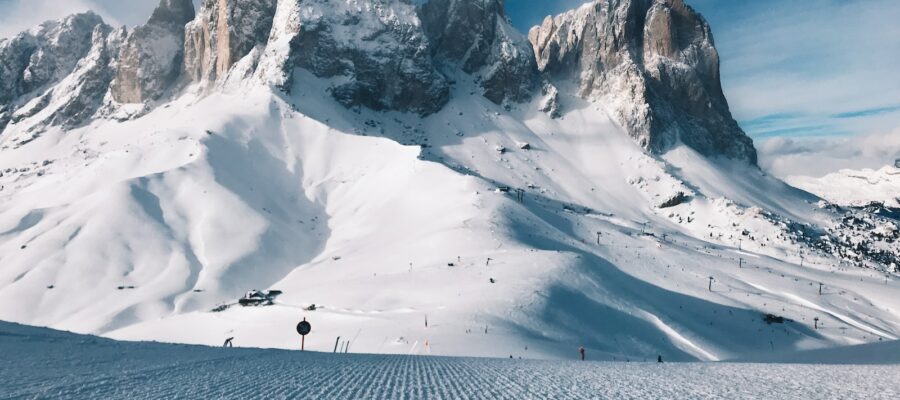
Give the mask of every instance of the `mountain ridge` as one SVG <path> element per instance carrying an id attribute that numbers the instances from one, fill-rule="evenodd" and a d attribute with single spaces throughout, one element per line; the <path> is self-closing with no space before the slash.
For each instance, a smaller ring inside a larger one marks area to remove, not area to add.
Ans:
<path id="1" fill-rule="evenodd" d="M 426 115 L 439 111 L 447 102 L 448 80 L 441 70 L 453 64 L 479 83 L 485 96 L 495 103 L 523 103 L 537 94 L 538 80 L 544 80 L 542 94 L 558 92 L 559 72 L 549 61 L 548 43 L 558 25 L 572 25 L 594 30 L 577 34 L 573 47 L 588 43 L 588 49 L 565 52 L 583 54 L 579 69 L 590 75 L 581 79 L 579 97 L 598 97 L 637 142 L 652 153 L 660 154 L 682 142 L 708 156 L 720 156 L 756 163 L 755 148 L 730 115 L 718 78 L 718 60 L 709 29 L 702 17 L 680 0 L 626 0 L 598 1 L 544 22 L 546 26 L 533 28 L 529 38 L 519 35 L 506 19 L 503 0 L 483 2 L 433 0 L 418 6 L 392 0 L 352 1 L 352 8 L 329 7 L 324 0 L 303 7 L 317 12 L 302 14 L 296 0 L 204 0 L 197 14 L 188 0 L 162 0 L 147 23 L 130 30 L 120 48 L 109 48 L 110 67 L 115 78 L 110 81 L 109 99 L 98 89 L 93 103 L 104 103 L 94 111 L 92 118 L 133 118 L 156 106 L 163 95 L 175 96 L 192 83 L 208 88 L 222 82 L 234 67 L 246 58 L 236 76 L 259 75 L 263 81 L 284 89 L 292 68 L 305 68 L 320 77 L 347 81 L 332 88 L 331 95 L 347 107 L 362 106 L 379 110 L 395 110 Z M 29 98 L 7 99 L 0 113 L 1 129 L 39 111 L 46 101 L 38 102 L 26 112 L 14 109 Z M 604 39 L 624 35 L 643 49 L 618 49 Z M 558 93 L 542 108 L 559 114 Z M 27 72 L 27 65 L 7 71 L 7 81 Z M 616 16 L 607 28 L 601 25 L 598 12 Z M 381 32 L 371 37 L 353 37 L 355 32 Z M 82 121 L 74 120 L 48 123 L 74 126 Z M 103 31 L 112 31 L 101 21 L 91 21 Z M 276 42 L 287 40 L 286 48 L 278 51 Z M 592 49 L 598 46 L 611 49 L 602 54 Z M 25 95 L 27 87 L 9 92 Z M 32 129 L 39 130 L 47 122 L 37 122 Z M 7 58 L 15 56 L 7 44 Z M 363 17 L 374 15 L 382 19 L 367 20 Z M 633 93 L 620 100 L 618 94 Z M 560 59 L 561 64 L 577 64 Z"/>
<path id="2" fill-rule="evenodd" d="M 786 177 L 786 181 L 795 186 L 817 194 L 833 203 L 844 206 L 866 206 L 874 202 L 880 202 L 889 207 L 900 207 L 900 166 L 900 161 L 893 166 L 885 166 L 879 169 L 869 169 L 855 170 L 845 169 L 818 178 L 798 176 Z"/>
<path id="3" fill-rule="evenodd" d="M 750 354 L 855 344 L 900 338 L 900 308 L 897 284 L 900 230 L 889 216 L 837 207 L 765 174 L 737 149 L 730 159 L 678 141 L 687 134 L 707 137 L 721 114 L 696 132 L 682 121 L 689 112 L 656 112 L 681 130 L 652 131 L 674 142 L 651 151 L 612 109 L 649 109 L 677 97 L 653 99 L 654 77 L 628 55 L 644 47 L 610 47 L 623 60 L 622 88 L 648 88 L 611 97 L 577 91 L 582 82 L 566 75 L 540 74 L 523 55 L 535 51 L 525 37 L 509 30 L 497 2 L 437 2 L 449 8 L 429 11 L 404 1 L 374 0 L 310 1 L 208 0 L 185 29 L 184 71 L 170 80 L 179 48 L 130 45 L 151 50 L 154 78 L 134 81 L 144 102 L 122 104 L 109 89 L 120 73 L 118 55 L 139 30 L 70 24 L 70 33 L 91 37 L 90 53 L 71 64 L 31 55 L 53 53 L 52 40 L 21 36 L 32 45 L 22 71 L 60 65 L 36 89 L 3 103 L 16 118 L 0 135 L 0 319 L 124 339 L 219 345 L 228 336 L 243 346 L 290 348 L 296 344 L 295 323 L 304 316 L 316 326 L 307 348 L 330 352 L 337 336 L 352 340 L 354 350 L 378 353 L 468 355 L 500 357 L 559 358 L 582 345 L 603 359 L 727 360 Z M 678 10 L 676 1 L 608 1 L 586 5 L 578 21 L 614 31 L 633 21 L 636 34 L 659 25 L 628 17 L 648 8 Z M 662 70 L 687 64 L 675 60 L 707 44 L 702 24 L 696 41 L 688 41 L 686 53 L 654 45 Z M 282 292 L 259 307 L 244 307 L 237 301 L 256 288 Z M 471 25 L 495 34 L 450 40 Z M 619 25 L 592 19 L 608 11 L 620 14 Z M 153 28 L 169 44 L 181 33 Z M 576 52 L 591 39 L 572 42 Z M 65 109 L 82 111 L 71 119 Z"/>

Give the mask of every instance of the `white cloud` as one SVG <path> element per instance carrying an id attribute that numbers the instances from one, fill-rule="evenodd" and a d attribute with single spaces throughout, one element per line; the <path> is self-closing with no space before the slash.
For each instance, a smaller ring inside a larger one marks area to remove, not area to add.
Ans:
<path id="1" fill-rule="evenodd" d="M 10 37 L 20 32 L 31 28 L 49 19 L 57 19 L 67 15 L 96 8 L 87 0 L 69 0 L 65 1 L 43 0 L 24 1 L 18 0 L 2 0 L 0 4 L 0 37 Z"/>
<path id="2" fill-rule="evenodd" d="M 45 21 L 53 19 L 58 19 L 73 14 L 90 10 L 102 16 L 107 23 L 116 26 L 124 24 L 131 26 L 139 24 L 148 19 L 154 7 L 158 4 L 160 0 L 0 0 L 0 38 L 11 37 L 18 33 L 36 26 Z"/>
<path id="3" fill-rule="evenodd" d="M 723 85 L 734 115 L 753 137 L 845 135 L 889 131 L 900 126 L 900 108 L 887 110 L 900 105 L 900 76 L 897 72 L 900 58 L 900 0 L 811 0 L 795 1 L 773 0 L 734 1 L 716 0 L 685 0 L 706 17 L 712 28 L 721 57 Z M 545 15 L 576 7 L 584 0 L 506 0 L 508 13 L 522 30 L 538 23 Z M 854 113 L 852 119 L 841 114 Z"/>
<path id="4" fill-rule="evenodd" d="M 900 77 L 896 67 L 900 62 L 900 2 L 892 0 L 847 1 L 839 0 L 726 2 L 711 0 L 688 0 L 709 17 L 721 56 L 723 84 L 735 117 L 744 123 L 775 116 L 789 114 L 796 117 L 769 124 L 776 135 L 854 134 L 892 130 L 900 125 L 900 112 L 866 113 L 866 111 L 900 106 Z M 772 136 L 750 124 L 746 129 L 757 136 Z M 847 113 L 858 113 L 854 118 L 835 117 Z"/>
<path id="5" fill-rule="evenodd" d="M 820 177 L 844 169 L 878 168 L 890 164 L 900 157 L 900 128 L 880 133 L 835 137 L 800 138 L 777 137 L 757 142 L 760 155 L 759 162 L 761 167 L 774 175 L 782 178 L 790 176 L 805 176 Z"/>

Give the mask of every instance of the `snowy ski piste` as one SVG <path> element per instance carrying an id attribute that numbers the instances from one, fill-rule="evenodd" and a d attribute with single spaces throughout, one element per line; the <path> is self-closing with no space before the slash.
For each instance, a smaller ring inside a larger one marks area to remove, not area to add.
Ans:
<path id="1" fill-rule="evenodd" d="M 148 399 L 181 398 L 237 399 L 256 398 L 287 399 L 295 398 L 336 399 L 605 399 L 639 398 L 654 399 L 897 399 L 900 395 L 900 365 L 890 363 L 900 362 L 900 343 L 877 344 L 838 353 L 810 353 L 800 358 L 813 364 L 705 363 L 658 363 L 654 360 L 625 362 L 575 361 L 574 350 L 570 361 L 551 361 L 392 355 L 344 354 L 256 349 L 222 348 L 152 343 L 128 343 L 0 322 L 0 398 L 8 399 Z"/>

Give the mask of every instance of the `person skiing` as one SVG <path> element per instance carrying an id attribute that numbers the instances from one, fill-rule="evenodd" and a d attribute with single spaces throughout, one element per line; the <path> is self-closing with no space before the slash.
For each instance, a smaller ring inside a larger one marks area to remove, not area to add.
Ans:
<path id="1" fill-rule="evenodd" d="M 581 360 L 584 361 L 585 359 L 585 348 L 582 346 L 579 347 L 579 352 Z"/>
<path id="2" fill-rule="evenodd" d="M 233 342 L 234 337 L 230 337 L 226 339 L 223 345 L 223 347 L 233 347 L 232 340 Z"/>
<path id="3" fill-rule="evenodd" d="M 658 356 L 657 362 L 659 363 L 663 363 L 662 357 L 663 356 L 659 355 Z"/>

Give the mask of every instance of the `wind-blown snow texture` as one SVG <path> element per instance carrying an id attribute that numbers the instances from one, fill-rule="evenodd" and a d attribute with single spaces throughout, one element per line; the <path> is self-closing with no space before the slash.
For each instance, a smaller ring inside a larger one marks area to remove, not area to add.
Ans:
<path id="1" fill-rule="evenodd" d="M 428 9 L 393 0 L 294 1 L 249 0 L 208 2 L 186 26 L 183 68 L 178 77 L 127 87 L 149 89 L 151 100 L 129 105 L 116 100 L 110 81 L 123 78 L 121 58 L 138 31 L 111 30 L 90 13 L 51 23 L 0 45 L 1 54 L 21 62 L 7 72 L 17 80 L 15 96 L 2 99 L 0 118 L 9 121 L 0 135 L 0 319 L 125 339 L 214 345 L 233 335 L 239 346 L 290 348 L 296 344 L 295 323 L 303 316 L 314 322 L 317 334 L 307 348 L 329 351 L 338 335 L 362 352 L 564 359 L 581 344 L 597 359 L 723 360 L 764 352 L 776 353 L 893 340 L 900 336 L 900 282 L 897 277 L 900 234 L 895 216 L 835 207 L 757 170 L 738 130 L 722 152 L 687 141 L 649 152 L 612 108 L 653 110 L 667 101 L 634 102 L 627 96 L 610 100 L 571 89 L 581 82 L 533 71 L 536 82 L 516 78 L 528 47 L 499 14 L 472 25 L 494 34 L 455 43 L 446 39 L 493 8 L 452 8 L 448 18 L 423 18 Z M 707 28 L 701 23 L 677 58 L 659 60 L 663 72 L 692 60 L 708 62 L 701 77 L 687 73 L 687 92 L 696 84 L 718 87 Z M 697 17 L 677 1 L 600 2 L 578 11 L 633 4 L 619 21 L 627 25 L 641 21 L 639 12 L 678 12 L 675 22 Z M 253 288 L 283 290 L 267 307 L 240 307 L 237 300 Z M 727 105 L 712 92 L 715 112 L 709 121 L 727 121 Z M 87 41 L 63 53 L 54 37 Z M 677 83 L 661 79 L 652 83 L 659 91 Z M 187 3 L 165 0 L 166 11 Z M 535 94 L 521 96 L 533 82 Z"/>
<path id="2" fill-rule="evenodd" d="M 0 397 L 72 399 L 92 398 L 119 399 L 198 398 L 234 399 L 257 398 L 375 399 L 468 398 L 513 399 L 537 398 L 556 399 L 684 398 L 699 399 L 896 399 L 900 394 L 900 384 L 896 379 L 900 366 L 720 364 L 658 364 L 654 362 L 604 362 L 500 360 L 439 357 L 306 353 L 272 350 L 229 349 L 144 343 L 124 343 L 0 323 L 0 349 L 6 357 L 0 358 Z"/>

